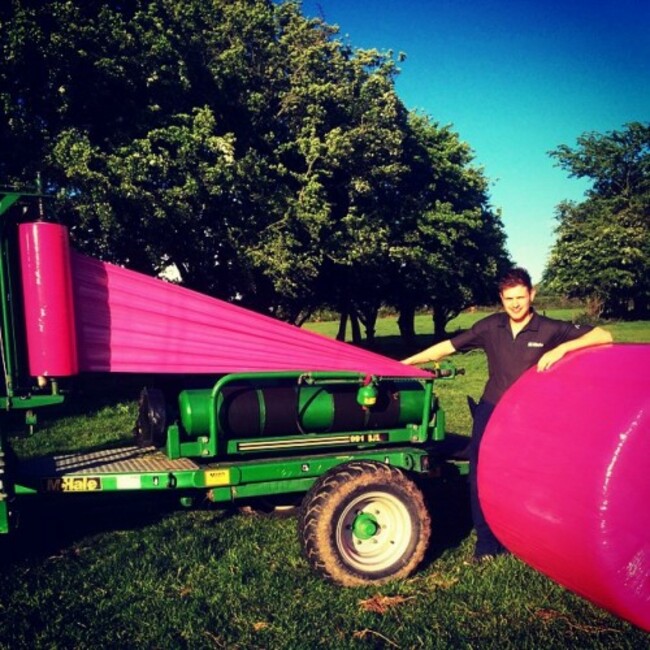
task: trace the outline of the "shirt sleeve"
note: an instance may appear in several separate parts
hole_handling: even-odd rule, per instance
[[[593,326],[589,325],[584,325],[552,319],[548,319],[553,323],[553,330],[552,345],[556,346],[562,343],[579,338],[593,329]]]
[[[490,316],[477,322],[469,329],[455,336],[450,339],[451,343],[456,351],[460,352],[464,352],[478,348],[484,348],[485,344],[485,333],[489,328],[489,324],[492,317]]]

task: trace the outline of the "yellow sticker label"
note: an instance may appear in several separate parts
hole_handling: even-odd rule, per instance
[[[230,485],[230,469],[214,469],[212,470],[207,470],[204,472],[205,480],[205,485],[209,487],[214,486]]]

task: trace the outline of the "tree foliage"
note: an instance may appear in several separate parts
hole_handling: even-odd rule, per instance
[[[405,193],[408,198],[408,207],[402,219],[400,236],[391,250],[394,301],[400,312],[400,326],[405,339],[413,337],[412,316],[416,310],[425,306],[431,307],[434,321],[434,333],[437,338],[443,337],[446,322],[468,306],[495,301],[497,277],[511,264],[505,248],[505,235],[499,215],[490,207],[486,180],[481,170],[472,166],[473,155],[470,148],[448,127],[441,127],[424,116],[413,114],[410,118],[409,184]]]
[[[650,314],[650,126],[635,122],[626,125],[623,130],[604,134],[590,133],[582,135],[574,149],[564,145],[550,153],[571,176],[590,178],[594,183],[582,203],[564,202],[557,208],[557,238],[543,279],[550,289],[570,296],[589,299],[604,315],[621,318],[646,317]]]
[[[455,312],[483,297],[507,255],[500,217],[489,205],[484,174],[472,165],[471,149],[449,128],[408,112],[395,92],[396,58],[389,52],[354,49],[322,20],[303,17],[299,2],[260,0],[66,0],[13,0],[0,6],[0,147],[11,154],[0,157],[0,183],[26,186],[40,171],[77,246],[96,256],[152,274],[174,265],[184,285],[300,323],[313,309],[328,306],[363,324],[371,338],[379,306],[390,303],[400,309],[406,335],[415,308],[432,307],[439,327]]]

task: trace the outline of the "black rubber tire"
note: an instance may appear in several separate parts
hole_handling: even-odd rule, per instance
[[[298,532],[304,555],[314,571],[329,580],[346,587],[381,584],[393,580],[407,577],[419,566],[426,552],[431,532],[431,521],[421,490],[401,469],[373,461],[355,461],[334,467],[318,480],[304,498],[298,518]],[[360,539],[353,530],[360,517],[365,517],[374,533],[366,531]]]

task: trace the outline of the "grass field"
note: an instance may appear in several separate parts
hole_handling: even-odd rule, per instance
[[[474,544],[465,492],[436,484],[427,493],[433,509],[434,535],[426,565],[412,578],[377,588],[342,589],[313,576],[300,554],[293,516],[278,516],[207,507],[184,511],[174,503],[131,498],[89,503],[66,498],[65,506],[39,501],[24,511],[17,534],[0,539],[0,648],[247,648],[428,648],[633,649],[650,648],[650,635],[578,598],[514,558],[504,557],[480,567],[467,565]],[[115,390],[116,399],[98,399],[89,395],[75,402],[74,411],[51,417],[34,436],[15,440],[16,451],[22,456],[108,444],[127,437],[135,419],[135,403],[121,399],[122,390]],[[449,430],[465,434],[470,432],[466,395],[479,396],[487,373],[483,353],[474,352],[456,357],[467,374],[451,382],[439,382],[437,389],[448,415]],[[401,348],[394,319],[385,318],[378,325],[378,348],[398,359],[410,352]],[[650,342],[650,322],[605,324],[618,341]],[[465,314],[450,324],[448,331],[466,327],[484,314]],[[337,327],[334,323],[316,323],[309,327],[331,336]],[[430,319],[422,315],[417,322],[418,332],[430,331]],[[422,333],[417,344],[430,345],[430,337]],[[549,312],[567,318],[576,314]]]

